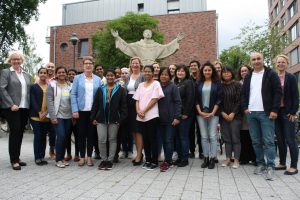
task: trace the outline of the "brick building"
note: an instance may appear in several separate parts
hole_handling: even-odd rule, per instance
[[[180,1],[170,1],[165,0],[165,2],[172,3],[172,8],[165,13],[158,13],[162,15],[151,15],[159,20],[160,31],[165,34],[165,43],[169,42],[175,38],[179,32],[183,32],[185,34],[185,38],[180,42],[180,49],[174,54],[163,61],[163,65],[167,66],[172,63],[183,63],[187,64],[194,59],[198,60],[202,63],[208,60],[214,61],[217,57],[217,38],[216,23],[217,17],[215,11],[205,11],[185,12],[175,9],[177,4],[173,4]],[[66,16],[71,14],[66,11],[63,14],[63,25],[61,26],[51,27],[50,42],[50,60],[55,62],[56,66],[64,66],[68,67],[72,66],[73,60],[73,49],[74,47],[69,40],[72,33],[76,33],[76,34],[80,41],[75,47],[75,65],[77,70],[82,71],[82,57],[86,55],[93,55],[93,50],[91,36],[93,33],[104,27],[106,21],[110,20],[110,18],[103,18],[104,20],[93,19],[93,18],[83,20],[77,16],[78,20],[72,21]],[[145,0],[145,8],[143,7],[146,11],[147,0]],[[138,10],[142,6],[138,4]],[[87,1],[90,2],[100,2],[98,1]],[[79,2],[85,4],[86,2]]]

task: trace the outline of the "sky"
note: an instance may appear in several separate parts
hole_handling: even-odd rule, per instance
[[[244,27],[250,23],[254,23],[257,25],[263,25],[267,21],[268,17],[268,0],[207,0],[207,10],[216,10],[218,17],[219,52],[220,53],[221,51],[239,43],[239,40],[233,40],[234,36],[235,37],[240,33],[240,29]],[[46,43],[45,38],[49,34],[50,30],[49,27],[53,26],[57,26],[62,24],[62,5],[66,3],[77,2],[82,0],[47,0],[46,4],[41,4],[39,7],[39,13],[40,13],[38,21],[32,21],[29,25],[25,27],[26,32],[31,36],[33,36],[37,45],[37,54],[43,59],[43,63],[47,63],[49,60],[50,49],[50,45]]]

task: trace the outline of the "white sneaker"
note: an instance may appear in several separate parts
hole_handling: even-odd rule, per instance
[[[64,160],[62,160],[62,161],[65,166],[69,166],[69,163]]]
[[[133,153],[129,152],[128,155],[128,159],[133,159]]]
[[[120,157],[118,158],[123,159],[127,158],[126,157],[126,153],[123,151],[122,150]]]
[[[237,169],[238,169],[240,165],[239,162],[240,161],[234,161],[234,165],[233,163],[232,168]]]
[[[59,162],[56,162],[56,166],[59,168],[65,168],[65,164],[61,161],[57,161]]]
[[[173,152],[172,159],[173,160],[177,160],[178,158],[178,153],[177,152]]]

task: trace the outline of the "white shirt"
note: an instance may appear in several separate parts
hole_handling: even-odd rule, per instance
[[[91,111],[93,100],[93,79],[89,80],[86,77],[85,80],[85,103],[84,107],[82,111]]]
[[[130,80],[127,86],[128,95],[129,94],[133,94],[134,95],[136,91],[135,90],[135,84],[136,80],[135,80],[130,77]]]
[[[18,78],[21,84],[21,99],[20,103],[19,108],[29,108],[29,102],[27,100],[27,86],[25,78],[24,78],[22,70],[21,69],[21,73],[17,73],[13,68],[14,67],[10,67],[10,71],[15,71]]]
[[[264,111],[262,96],[261,89],[262,91],[262,82],[264,71],[265,70],[263,70],[259,72],[255,72],[253,71],[251,79],[250,88],[250,92],[249,103],[248,107],[249,111]]]

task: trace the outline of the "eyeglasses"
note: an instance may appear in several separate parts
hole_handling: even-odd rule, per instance
[[[93,65],[93,63],[91,62],[89,63],[84,63],[84,65]]]
[[[46,68],[55,68],[55,66],[49,66]]]

